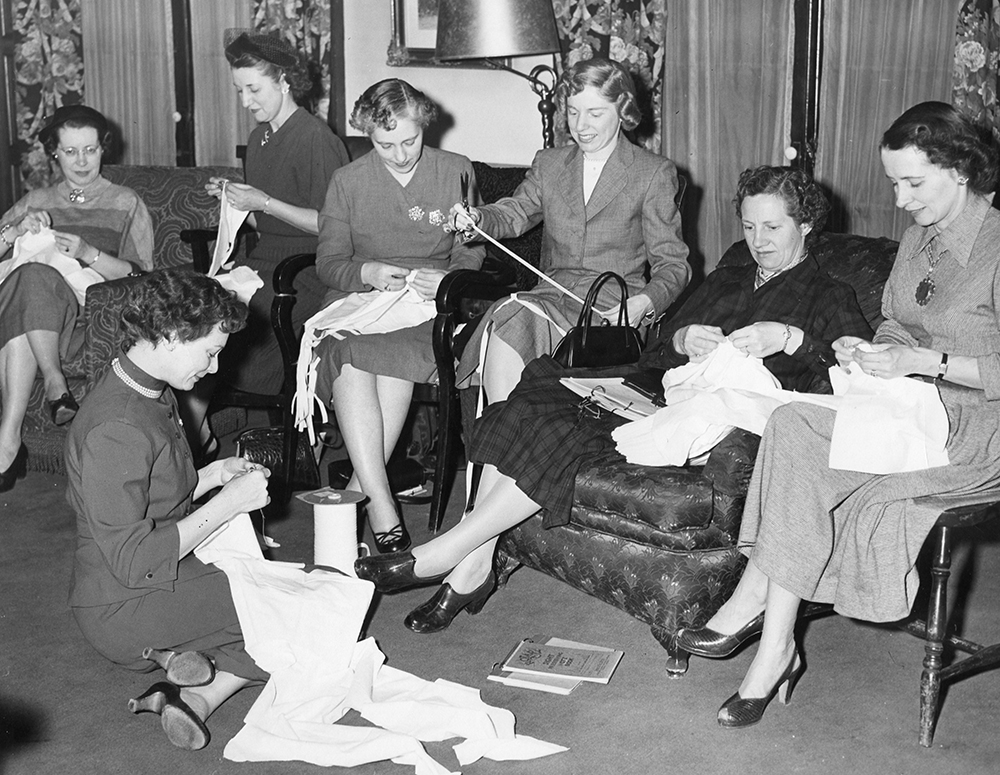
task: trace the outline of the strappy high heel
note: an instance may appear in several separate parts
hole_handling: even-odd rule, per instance
[[[215,676],[215,665],[209,657],[197,651],[176,652],[171,650],[162,650],[146,647],[142,653],[142,657],[159,665],[166,673],[167,681],[177,686],[186,687],[200,686],[211,683]]]
[[[738,691],[725,701],[718,712],[718,723],[725,728],[740,728],[754,725],[760,721],[768,705],[777,694],[780,704],[786,704],[790,701],[792,690],[804,671],[804,663],[796,649],[791,661],[769,694],[762,698],[742,698]]]

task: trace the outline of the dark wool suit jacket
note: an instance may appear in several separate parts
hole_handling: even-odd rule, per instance
[[[517,236],[544,220],[541,270],[583,298],[598,273],[611,270],[625,277],[631,295],[647,293],[659,316],[683,289],[690,278],[687,247],[682,240],[680,215],[674,201],[677,189],[676,167],[669,159],[639,148],[621,136],[587,204],[583,198],[583,153],[575,145],[538,151],[524,180],[512,196],[481,207],[483,231],[499,238]],[[602,292],[604,307],[617,300],[617,289],[606,283]]]

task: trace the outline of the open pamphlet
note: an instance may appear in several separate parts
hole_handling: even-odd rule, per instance
[[[636,420],[652,415],[661,407],[657,405],[646,395],[627,385],[623,377],[585,378],[563,377],[559,381],[569,389],[604,409],[630,420]]]
[[[569,693],[584,681],[608,683],[624,652],[613,649],[547,636],[537,636],[521,640],[502,662],[495,665],[487,678],[507,685],[565,695]]]

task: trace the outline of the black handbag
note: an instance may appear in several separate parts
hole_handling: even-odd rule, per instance
[[[577,325],[569,330],[551,356],[564,367],[596,367],[632,364],[638,360],[642,349],[642,340],[638,330],[628,324],[625,314],[628,291],[624,278],[611,271],[601,274],[590,287]],[[621,293],[621,303],[617,322],[614,326],[604,317],[599,325],[591,325],[591,315],[600,290],[604,283],[612,279],[618,282]]]

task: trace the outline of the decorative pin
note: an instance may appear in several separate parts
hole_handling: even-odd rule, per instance
[[[261,145],[262,147],[268,144],[270,137],[271,132],[269,128],[265,130],[265,131],[263,136],[261,140]]]
[[[408,214],[409,218],[414,221],[418,221],[422,219],[424,215],[424,210],[418,206],[415,206],[409,209]]]
[[[75,188],[70,191],[69,195],[69,199],[71,203],[84,203],[86,200],[84,192],[81,188]]]
[[[916,289],[915,295],[915,299],[918,305],[925,307],[933,296],[935,289],[935,285],[929,273],[926,277],[921,280]]]

